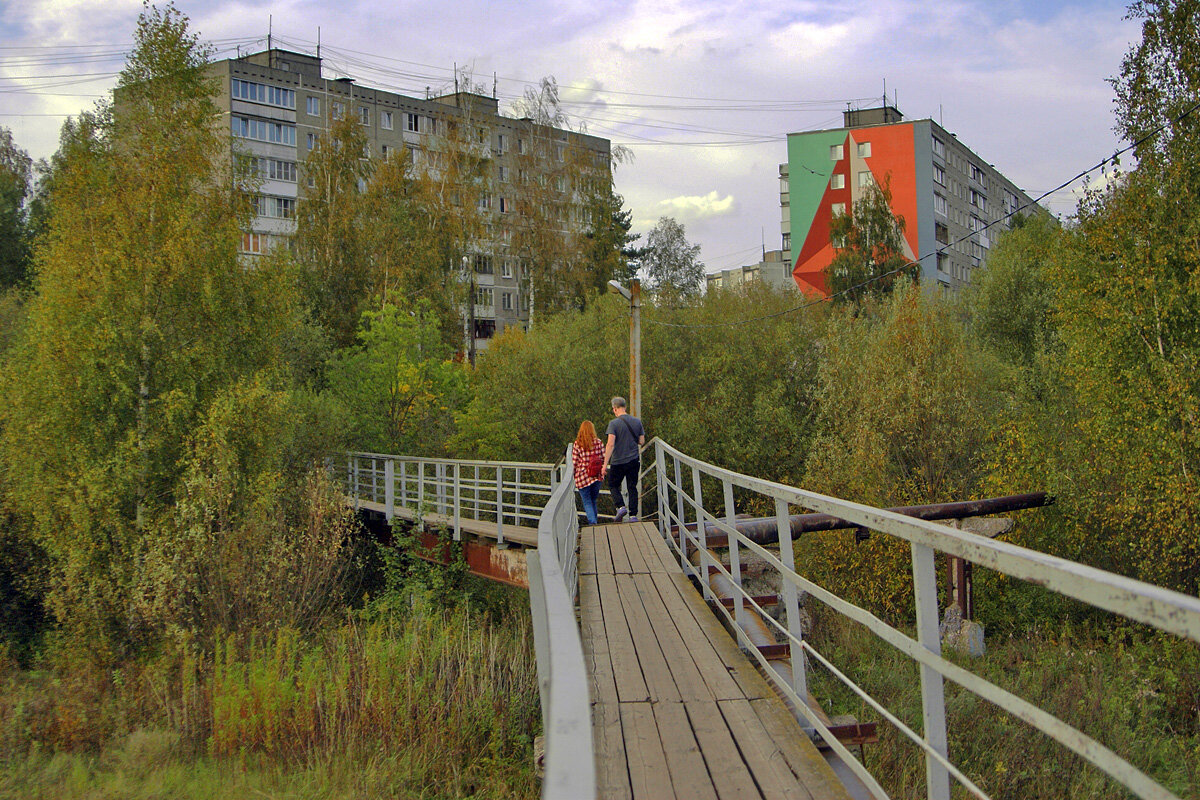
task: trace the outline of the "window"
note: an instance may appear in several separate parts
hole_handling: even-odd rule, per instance
[[[945,185],[945,172],[942,166],[935,164],[933,166],[933,180],[940,185]]]
[[[297,170],[295,162],[260,157],[257,161],[257,170],[260,176],[266,179],[277,180],[296,183]]]
[[[971,205],[980,209],[986,211],[986,196],[981,192],[974,189],[970,189],[969,194],[969,201]]]
[[[522,155],[526,153],[526,143],[524,139],[518,138],[517,143],[518,147],[517,148],[518,154]]]
[[[335,100],[332,104],[332,115],[334,119],[341,119],[345,113],[345,105]]]
[[[474,271],[479,274],[493,274],[493,261],[491,255],[475,254],[473,259],[474,267]]]
[[[406,125],[406,130],[410,132],[420,132],[419,115],[412,113],[405,113]]]
[[[831,181],[830,185],[832,189],[845,189],[845,175],[842,173],[834,173],[831,177]]]
[[[389,130],[393,130],[393,112],[389,111],[380,111],[380,125],[382,129]]]
[[[939,251],[936,255],[936,262],[937,270],[944,273],[948,273],[950,268],[949,261],[949,256],[947,253]]]
[[[556,160],[561,162],[564,161],[565,155],[565,146],[561,144],[556,144],[554,149],[555,155]]]
[[[567,186],[565,177],[558,176],[554,178],[553,184],[555,191],[562,193],[566,191]]]
[[[267,248],[268,238],[266,234],[254,233],[244,233],[240,250],[244,253],[255,254],[261,254],[265,252]]]
[[[238,79],[231,79],[231,94],[233,98],[242,100],[287,108],[295,108],[295,94],[294,90],[254,83]]]
[[[293,219],[295,215],[295,199],[271,196],[258,196],[256,200],[256,212],[258,216],[282,219]]]
[[[790,239],[790,232],[788,233],[782,233],[782,249],[786,251],[790,251],[791,240]]]
[[[973,215],[970,218],[970,228],[972,232],[982,231],[986,226],[983,220]]]
[[[497,135],[497,152],[501,154],[505,153],[508,149],[507,144],[507,135],[502,133]]]
[[[511,292],[501,292],[501,306],[504,311],[513,311],[513,300]]]
[[[500,213],[509,213],[511,210],[511,202],[507,198],[501,197],[499,200],[499,209]]]
[[[982,169],[973,163],[970,166],[970,171],[971,179],[982,185],[984,183],[985,177]]]
[[[859,188],[864,188],[872,186],[874,183],[873,174],[868,170],[863,170],[858,173],[858,184]]]
[[[506,258],[501,261],[501,276],[504,278],[512,278],[512,270],[511,261]]]
[[[494,304],[493,296],[494,292],[492,288],[488,287],[477,287],[476,292],[476,305],[487,307],[492,307]]]
[[[842,144],[838,144],[830,146],[830,158],[834,161],[841,161],[844,157],[844,148]]]
[[[307,149],[311,151],[312,150],[316,149],[317,139],[317,135],[314,133],[307,133]]]
[[[369,107],[361,106],[359,108],[359,123],[365,126],[370,126],[370,111]]]
[[[317,97],[309,96],[306,101],[306,110],[308,115],[313,116],[320,116],[321,113],[320,108],[320,98]]]
[[[946,155],[944,143],[935,136],[932,140],[932,148],[934,155],[941,157],[944,161]]]
[[[287,124],[237,116],[232,116],[231,121],[233,135],[243,138],[295,146],[295,126]]]
[[[846,213],[846,203],[833,203],[831,206],[831,212],[833,217],[841,216]]]
[[[857,154],[859,158],[867,158],[871,157],[871,143],[869,142],[857,143]]]
[[[382,159],[386,161],[390,159],[392,153],[392,149],[389,145],[383,144],[381,147],[381,155]]]
[[[480,195],[477,200],[477,208],[482,211],[490,209],[492,204],[492,199],[490,195],[485,193]]]
[[[935,213],[945,216],[947,215],[947,202],[945,197],[938,193],[934,193],[934,209]]]
[[[948,227],[945,223],[939,222],[935,222],[935,240],[940,243],[945,244],[949,244],[949,236]]]
[[[504,166],[498,166],[498,180],[502,182],[509,182],[509,171],[508,167]]]

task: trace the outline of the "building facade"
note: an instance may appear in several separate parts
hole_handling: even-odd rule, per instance
[[[723,288],[730,289],[758,282],[762,282],[776,289],[789,289],[794,291],[796,285],[791,274],[791,264],[783,250],[766,251],[762,260],[756,264],[733,268],[710,273],[706,277],[708,290]]]
[[[463,123],[469,124],[471,144],[486,162],[485,188],[477,201],[485,233],[460,256],[474,290],[474,309],[464,309],[464,320],[472,320],[474,345],[483,348],[490,337],[511,325],[528,326],[532,293],[537,291],[538,279],[512,239],[524,197],[536,184],[541,192],[557,192],[566,207],[576,189],[556,174],[556,162],[563,162],[565,151],[585,154],[591,164],[609,176],[611,148],[609,140],[500,115],[497,99],[467,92],[418,98],[358,85],[350,78],[324,78],[320,58],[288,50],[273,49],[211,64],[210,68],[221,83],[216,102],[226,116],[236,150],[256,159],[262,182],[256,215],[242,242],[242,252],[251,259],[283,243],[295,230],[296,207],[304,198],[303,164],[334,118],[352,114],[364,128],[370,157],[387,159],[404,152],[418,169],[437,170],[438,139]],[[565,236],[581,224],[581,215],[564,214],[555,228]]]
[[[879,108],[845,111],[843,128],[788,134],[788,161],[780,167],[783,242],[796,284],[807,293],[828,295],[827,270],[836,252],[829,235],[832,217],[849,212],[868,187],[889,182],[892,198],[892,212],[905,220],[903,242],[906,257],[919,261],[922,283],[949,291],[970,283],[973,274],[984,265],[995,234],[1011,225],[1011,213],[1027,205],[1026,214],[1036,211],[1028,195],[930,118],[907,122],[892,105]]]

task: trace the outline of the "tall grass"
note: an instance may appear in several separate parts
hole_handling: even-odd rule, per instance
[[[497,624],[465,607],[441,610],[417,596],[402,614],[395,611],[373,618],[353,617],[308,639],[289,629],[258,637],[224,639],[211,657],[176,656],[137,669],[89,676],[74,688],[47,674],[7,670],[0,699],[0,797],[243,797],[259,793],[288,797],[531,797],[537,794],[531,743],[540,721],[528,615],[509,614]],[[90,737],[77,736],[75,721],[82,717],[98,721]]]
[[[1031,702],[1102,742],[1183,799],[1200,799],[1200,649],[1195,644],[1131,629],[1067,626],[1032,628],[1022,634],[989,638],[986,656],[976,659],[945,653],[969,670]],[[1010,714],[949,681],[945,684],[950,760],[993,798],[1128,798],[1124,789],[1088,763]],[[827,609],[815,608],[811,643],[919,734],[922,730],[921,692],[917,665],[858,626],[844,621]],[[854,714],[861,721],[878,721],[879,743],[865,746],[865,764],[893,797],[924,797],[925,791],[924,755],[879,715],[819,666],[812,671],[809,688],[830,714]],[[952,781],[954,797],[971,796]]]

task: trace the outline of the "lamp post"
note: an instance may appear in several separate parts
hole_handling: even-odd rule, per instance
[[[641,289],[639,280],[633,278],[628,289],[615,280],[609,280],[608,285],[610,291],[621,295],[630,302],[630,399],[629,406],[634,417],[641,418],[641,377],[640,324]]]

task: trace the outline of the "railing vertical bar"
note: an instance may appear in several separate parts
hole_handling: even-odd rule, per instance
[[[919,643],[932,653],[941,654],[935,551],[928,546],[912,543],[911,547],[918,636]],[[944,757],[948,757],[948,750],[945,708],[944,681],[943,676],[931,667],[921,665],[920,669],[925,742],[935,751]],[[949,773],[945,766],[926,753],[927,800],[950,800]]]
[[[497,465],[495,478],[496,492],[496,512],[497,540],[498,544],[504,544],[503,527],[503,467]]]
[[[406,458],[400,461],[400,503],[401,507],[408,508],[407,482],[407,476],[406,474],[407,462]]]
[[[386,520],[390,523],[394,516],[395,502],[394,491],[394,475],[395,463],[393,459],[387,459],[385,462],[385,514]]]
[[[461,485],[460,464],[456,462],[453,469],[454,479],[454,532],[453,537],[455,541],[461,541]]]
[[[807,703],[808,694],[805,670],[805,654],[800,642],[804,636],[800,620],[797,588],[794,582],[788,580],[786,575],[780,576],[786,610],[791,656],[792,678],[792,686],[801,703]],[[786,569],[794,572],[794,559],[789,512],[789,505],[786,500],[776,498],[775,503],[780,560]]]
[[[360,471],[360,459],[356,456],[353,460],[352,470],[353,480],[353,494],[356,498],[361,500]]]
[[[730,570],[736,589],[734,601],[735,620],[739,626],[744,623],[746,612],[745,608],[743,584],[741,572],[739,542],[735,535],[730,534],[728,538],[729,546]],[[734,528],[736,517],[733,488],[732,482],[727,477],[722,480],[723,489],[726,523],[730,529]]]
[[[656,442],[655,447],[656,469],[656,488],[659,512],[658,517],[660,535],[666,538],[670,529],[669,518],[669,505],[667,501],[666,472],[663,449],[660,442]]]
[[[677,516],[676,523],[680,552],[681,568],[686,576],[694,574],[687,556],[687,548],[688,544],[684,513],[684,503],[682,485],[681,458],[675,457],[674,463]]]
[[[524,516],[522,510],[522,497],[521,468],[516,466],[515,473],[515,508],[516,514],[514,522],[517,526],[521,526],[523,522]]]
[[[706,599],[713,600],[713,592],[709,582],[710,578],[709,569],[712,560],[708,551],[707,544],[702,494],[700,471],[698,467],[693,467],[692,472],[693,495],[698,541],[698,562],[701,575],[700,579],[703,595]]]

